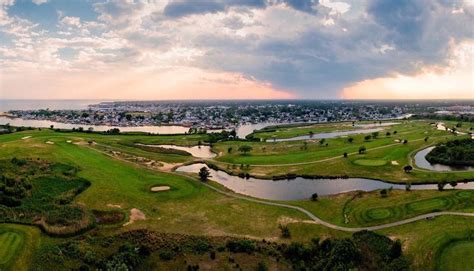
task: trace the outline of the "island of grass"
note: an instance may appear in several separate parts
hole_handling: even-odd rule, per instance
[[[431,163],[435,163],[454,166],[474,166],[474,140],[468,138],[466,139],[449,141],[449,142],[438,144],[432,151],[427,154],[426,159]]]

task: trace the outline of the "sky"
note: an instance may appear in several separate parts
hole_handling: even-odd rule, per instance
[[[122,99],[147,100],[192,99],[474,99],[474,0],[140,0],[0,0],[0,99]]]

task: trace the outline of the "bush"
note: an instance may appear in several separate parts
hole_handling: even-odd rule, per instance
[[[159,250],[159,257],[163,260],[172,260],[174,258],[175,254],[171,249],[166,248]]]
[[[231,240],[227,242],[226,246],[229,251],[235,253],[241,252],[242,253],[251,253],[255,251],[256,245],[255,247],[255,242],[250,240],[244,239],[242,240]]]

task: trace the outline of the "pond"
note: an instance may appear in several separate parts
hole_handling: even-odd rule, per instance
[[[173,149],[185,151],[189,153],[194,157],[199,158],[212,158],[216,156],[216,154],[211,151],[211,147],[209,146],[201,145],[203,146],[195,146],[189,147],[185,146],[169,145],[156,145],[136,144],[139,145],[150,147],[159,147],[169,149]]]
[[[223,171],[218,171],[208,168],[211,174],[210,179],[220,184],[237,193],[263,199],[272,200],[300,200],[309,199],[313,193],[317,193],[319,196],[330,195],[353,191],[371,191],[379,189],[387,189],[391,187],[394,189],[405,189],[405,185],[395,184],[388,183],[376,180],[361,178],[335,179],[308,179],[300,177],[290,180],[280,180],[276,181],[253,178],[246,179],[230,175]],[[190,165],[178,167],[176,171],[190,173],[198,173],[200,169],[206,165],[202,163],[198,163]],[[421,190],[425,189],[434,190],[438,189],[436,184],[426,184],[424,185],[412,185],[411,190]],[[474,189],[474,182],[469,183],[458,183],[455,189]],[[446,190],[451,186],[446,185]]]
[[[474,171],[474,167],[470,166],[452,166],[440,164],[433,164],[429,162],[426,158],[426,155],[430,152],[436,147],[432,146],[424,149],[416,153],[414,157],[414,160],[417,167],[434,171]]]
[[[270,142],[284,142],[289,141],[304,140],[313,139],[332,138],[356,134],[361,134],[368,133],[379,132],[383,130],[383,128],[373,128],[369,129],[361,129],[346,131],[339,131],[324,133],[317,133],[310,135],[306,135],[288,138],[282,138],[268,139],[265,141]]]

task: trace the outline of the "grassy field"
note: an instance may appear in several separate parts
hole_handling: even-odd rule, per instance
[[[440,181],[461,180],[474,177],[472,172],[434,172],[416,168],[411,173],[405,173],[403,167],[412,163],[412,157],[417,151],[444,141],[464,137],[454,135],[445,131],[438,131],[430,121],[405,121],[405,123],[385,128],[376,139],[364,140],[365,134],[351,136],[354,140],[351,144],[346,137],[327,139],[322,146],[317,140],[282,142],[225,142],[219,143],[214,146],[215,151],[221,154],[216,160],[215,164],[224,169],[237,173],[241,171],[240,165],[250,165],[244,171],[257,176],[272,176],[290,173],[302,175],[321,175],[334,176],[347,175],[353,177],[362,177],[380,179],[387,181],[401,183],[409,182],[414,183],[429,182],[436,183]],[[237,151],[240,145],[247,145],[252,146],[252,151],[244,154]],[[361,146],[366,147],[366,152],[359,155],[358,151]],[[348,158],[343,157],[344,152],[348,154]],[[229,148],[233,148],[231,152],[227,152]],[[391,132],[388,137],[385,132]],[[402,142],[407,139],[406,145]]]
[[[168,163],[183,163],[194,161],[193,157],[174,154],[155,153],[133,147],[133,143],[195,145],[206,140],[206,135],[155,136],[137,135],[109,135],[56,132],[47,129],[0,135],[0,159],[25,158],[40,159],[69,165],[79,169],[77,176],[90,182],[91,186],[77,196],[73,202],[89,210],[109,211],[114,210],[126,214],[124,223],[134,217],[132,210],[138,210],[143,216],[129,224],[98,225],[94,231],[106,236],[136,229],[146,229],[165,233],[213,236],[236,236],[271,240],[287,243],[291,241],[309,242],[312,237],[347,238],[350,234],[307,222],[308,217],[298,211],[241,200],[216,193],[194,179],[172,173],[156,171],[104,153],[102,146],[133,155]],[[390,181],[415,183],[445,181],[474,177],[473,172],[439,173],[416,169],[406,174],[402,168],[411,162],[411,156],[419,149],[456,137],[444,131],[438,131],[427,121],[413,121],[387,128],[376,139],[364,140],[364,135],[355,135],[352,144],[345,138],[327,139],[328,147],[316,141],[304,145],[303,141],[274,143],[233,141],[214,144],[213,150],[221,154],[216,158],[218,166],[238,173],[240,164],[250,164],[249,173],[268,176],[288,173],[328,175],[344,175],[382,179]],[[427,191],[404,191],[392,190],[384,198],[376,191],[365,193],[354,192],[321,198],[317,201],[295,201],[287,203],[303,207],[324,220],[339,225],[352,227],[384,224],[431,212],[448,210],[474,212],[474,192],[465,190]],[[473,218],[455,217],[439,217],[433,219],[382,230],[382,234],[403,240],[403,249],[414,265],[414,270],[433,270],[436,266],[434,259],[437,254],[442,255],[440,266],[456,266],[448,261],[453,257],[449,245],[455,240],[464,240],[473,234]],[[60,241],[42,235],[37,228],[0,223],[0,248],[9,247],[0,251],[0,266],[4,268],[27,266],[36,247],[54,246]],[[253,149],[247,156],[237,152],[238,145],[252,145]],[[280,224],[289,226],[291,239],[281,238]],[[169,191],[151,193],[150,186],[171,186]],[[462,245],[453,249],[472,254],[472,245]],[[367,148],[366,154],[356,154],[362,144]],[[409,143],[405,144],[394,141],[406,139]],[[54,185],[46,185],[49,190],[57,189]],[[345,152],[349,153],[348,159],[341,156]],[[286,163],[297,163],[293,165],[278,165]],[[390,136],[384,135],[388,131],[392,132]],[[88,144],[91,140],[98,144]],[[169,262],[169,266],[179,266]],[[234,150],[229,153],[229,146]]]
[[[474,191],[470,190],[433,191],[425,190],[408,191],[393,190],[388,192],[388,196],[384,198],[380,196],[380,191],[364,192],[355,192],[347,193],[321,198],[317,201],[305,201],[287,202],[285,203],[303,207],[325,220],[341,226],[369,226],[383,224],[393,222],[427,213],[441,211],[461,211],[470,212],[474,211]]]
[[[465,241],[460,241],[454,242],[450,244],[442,250],[439,262],[438,270],[457,271],[470,271],[474,269],[474,259],[472,256],[474,249],[474,240],[469,240]]]

